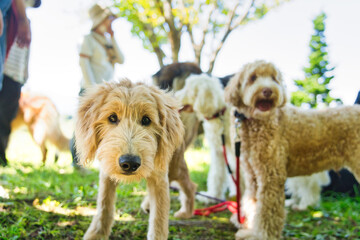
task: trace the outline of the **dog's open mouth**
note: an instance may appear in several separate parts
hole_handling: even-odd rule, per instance
[[[266,112],[264,111],[269,111],[273,106],[274,103],[273,100],[267,99],[262,99],[257,101],[255,107],[261,111]]]

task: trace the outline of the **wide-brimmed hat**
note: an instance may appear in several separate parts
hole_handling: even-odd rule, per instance
[[[90,8],[88,13],[93,23],[92,25],[92,29],[96,28],[96,27],[104,21],[107,17],[112,16],[116,17],[116,15],[112,12],[110,8],[104,6],[98,5],[100,4],[96,4]]]

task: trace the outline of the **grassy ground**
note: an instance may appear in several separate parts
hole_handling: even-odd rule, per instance
[[[10,167],[0,168],[0,239],[81,239],[91,221],[92,216],[95,212],[98,183],[98,171],[96,166],[85,171],[74,170],[71,166],[71,157],[69,153],[61,155],[59,161],[55,164],[50,151],[46,165],[41,167],[40,152],[32,142],[30,136],[23,131],[19,131],[12,138],[8,153],[10,160]],[[336,196],[323,199],[320,206],[301,213],[288,210],[287,221],[283,233],[283,239],[360,239],[360,197],[350,198]],[[146,239],[148,216],[140,210],[140,204],[144,195],[146,185],[142,182],[128,185],[122,185],[117,189],[116,218],[110,239]],[[226,212],[214,214],[207,217],[196,216],[189,220],[179,220],[174,218],[173,214],[179,207],[176,192],[171,192],[170,230],[169,239],[222,239],[234,239],[234,234],[236,230],[229,221],[230,213]],[[205,190],[209,157],[205,150],[192,150],[186,152],[192,179],[199,185],[199,190]],[[196,208],[205,207],[197,202]]]

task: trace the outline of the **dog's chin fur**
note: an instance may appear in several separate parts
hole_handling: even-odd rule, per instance
[[[243,91],[244,95],[244,102],[245,108],[248,108],[248,111],[251,118],[258,118],[256,119],[266,118],[272,115],[277,108],[283,104],[284,98],[284,93],[282,88],[278,84],[274,82],[274,80],[268,77],[259,77],[257,81],[248,87],[244,87]],[[265,88],[271,89],[272,93],[271,97],[264,97],[261,91]]]

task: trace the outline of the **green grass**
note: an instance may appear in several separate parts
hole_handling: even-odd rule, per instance
[[[21,131],[17,135],[13,136],[8,153],[10,157],[10,167],[0,168],[0,193],[2,188],[8,194],[7,198],[0,198],[0,239],[81,239],[90,223],[96,207],[96,198],[98,187],[98,171],[96,167],[83,171],[74,170],[71,166],[71,157],[69,153],[61,155],[57,163],[52,162],[51,151],[46,166],[41,166],[40,153],[27,134]],[[288,210],[287,220],[283,233],[283,239],[360,239],[360,197],[350,198],[335,196],[322,199],[321,206],[302,212],[296,212]],[[116,218],[110,239],[146,239],[148,216],[139,209],[145,192],[145,182],[121,185],[117,188]],[[169,231],[169,239],[234,239],[234,234],[236,230],[229,221],[230,213],[226,212],[218,213],[205,217],[196,216],[188,220],[180,220],[173,217],[174,212],[179,208],[178,193],[171,191],[171,213]],[[206,150],[196,150],[192,149],[186,153],[186,157],[193,181],[197,183],[199,190],[205,190],[209,158]],[[196,208],[201,208],[206,206],[196,202]]]

